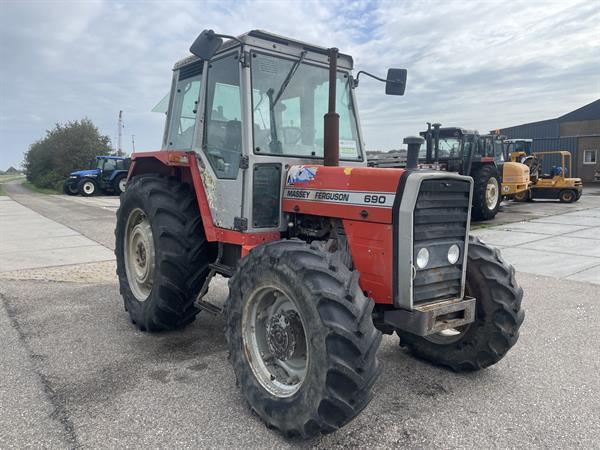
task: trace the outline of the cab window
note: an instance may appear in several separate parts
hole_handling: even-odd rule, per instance
[[[199,61],[188,66],[182,67],[179,72],[178,79],[175,88],[175,93],[171,113],[171,121],[167,148],[179,150],[191,150],[195,126],[198,102],[200,94],[202,63]]]
[[[300,58],[290,59],[253,52],[251,61],[254,152],[258,154],[275,154],[293,157],[322,158],[324,150],[324,116],[328,109],[329,78],[328,69],[306,62]],[[339,138],[340,160],[360,160],[362,155],[351,91],[350,78],[346,72],[338,71],[336,83],[336,110],[339,115]]]
[[[203,148],[212,167],[218,178],[236,179],[238,174],[242,148],[241,105],[239,67],[239,62],[235,53],[210,63],[208,71],[205,122],[204,143]]]
[[[106,171],[111,171],[115,170],[116,166],[116,160],[112,159],[106,159],[104,162],[103,170]]]

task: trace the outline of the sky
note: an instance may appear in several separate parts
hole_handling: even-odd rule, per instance
[[[188,55],[189,46],[202,30],[209,27],[220,33],[239,35],[251,29],[263,29],[327,47],[335,46],[354,57],[355,70],[365,70],[384,77],[388,67],[408,68],[406,96],[384,96],[384,84],[363,77],[356,93],[367,151],[400,148],[403,138],[423,130],[427,121],[483,131],[556,117],[600,98],[600,1],[448,1],[280,1],[262,2],[240,1],[68,1],[0,0],[0,170],[20,165],[29,146],[57,123],[88,117],[116,143],[118,111],[124,110],[123,150],[131,152],[131,135],[135,135],[135,150],[159,150],[164,126],[164,115],[150,111],[169,90],[173,63]]]

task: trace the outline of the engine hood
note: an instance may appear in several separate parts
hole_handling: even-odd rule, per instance
[[[87,169],[89,170],[84,170],[76,171],[71,173],[70,176],[76,176],[80,177],[93,175],[96,176],[99,174],[99,170],[97,169]]]

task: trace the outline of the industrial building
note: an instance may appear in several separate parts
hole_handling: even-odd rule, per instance
[[[569,151],[572,156],[572,176],[581,178],[584,182],[599,181],[600,175],[600,99],[557,118],[524,124],[500,129],[500,133],[508,138],[515,139],[533,139],[532,148],[534,152],[554,150],[562,150]],[[493,134],[499,130],[492,130]]]

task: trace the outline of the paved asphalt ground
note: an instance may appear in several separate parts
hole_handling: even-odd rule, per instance
[[[91,262],[44,269],[39,267],[0,272],[0,448],[55,447],[67,448],[113,447],[306,447],[329,448],[358,447],[459,448],[598,448],[600,437],[600,285],[571,279],[574,274],[565,272],[554,277],[518,272],[518,279],[525,291],[523,305],[527,312],[519,342],[499,364],[477,373],[456,374],[417,360],[398,347],[397,337],[385,336],[379,354],[385,369],[377,384],[375,399],[355,421],[336,433],[308,442],[289,442],[268,429],[247,409],[236,387],[227,356],[222,317],[202,313],[192,325],[178,332],[150,334],[137,331],[127,320],[114,278],[114,263],[97,258]],[[105,251],[95,243],[113,249],[114,212],[119,200],[113,197],[87,199],[31,194],[18,185],[4,185],[13,199],[40,215],[70,228],[69,236],[77,236],[99,252]],[[594,224],[600,196],[586,194],[577,205],[529,205],[555,224],[576,224],[592,231],[581,233],[588,249],[600,247]],[[539,254],[522,253],[528,236],[518,236],[505,250],[522,270],[537,271],[545,265]],[[534,250],[553,253],[561,230],[544,233],[530,229],[511,232],[538,234]],[[210,301],[223,303],[226,295],[226,282],[220,278],[211,286]],[[476,231],[491,242],[507,231],[507,225]],[[55,230],[58,226],[16,206],[11,209]],[[3,260],[17,237],[6,238],[3,231],[0,242],[0,256]],[[560,253],[566,264],[583,250]],[[513,204],[504,216],[519,217]],[[0,226],[10,218],[1,211]]]

